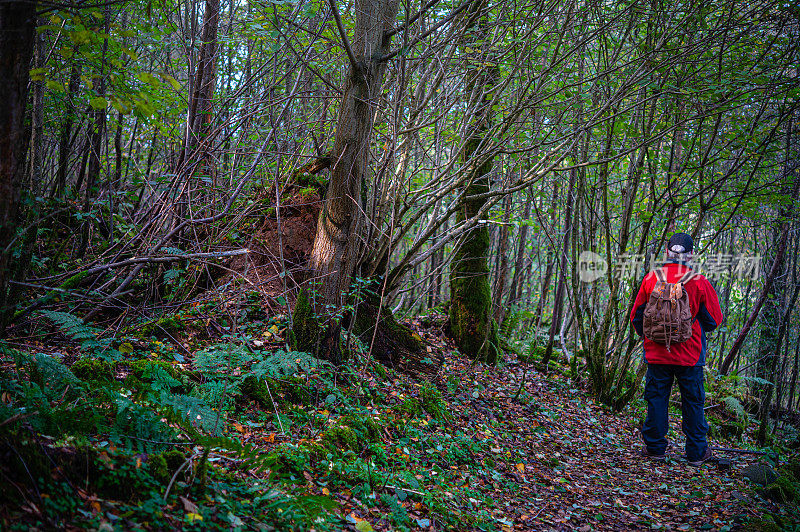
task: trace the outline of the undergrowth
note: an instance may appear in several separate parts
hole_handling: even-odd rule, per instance
[[[415,383],[385,368],[366,370],[359,356],[337,369],[302,352],[256,346],[249,338],[231,338],[199,348],[182,364],[170,349],[152,349],[160,340],[128,331],[124,340],[104,338],[101,331],[66,313],[41,313],[43,327],[52,322],[77,350],[77,360],[60,352],[25,352],[1,344],[0,400],[0,470],[7,481],[0,490],[0,497],[12,503],[0,507],[2,529],[83,527],[90,528],[200,529],[337,530],[347,523],[369,530],[363,518],[341,512],[333,492],[380,510],[382,525],[397,530],[410,530],[435,522],[450,528],[495,529],[492,516],[475,506],[484,497],[476,486],[459,485],[464,470],[477,467],[473,458],[485,445],[456,430],[441,393],[431,382]]]

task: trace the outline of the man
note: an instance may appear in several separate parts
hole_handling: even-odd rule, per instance
[[[687,263],[692,258],[693,244],[691,236],[684,233],[676,233],[669,239],[666,250],[667,262],[660,268],[663,273],[652,271],[645,276],[634,303],[630,318],[638,334],[644,337],[644,354],[648,367],[645,384],[644,397],[648,404],[647,416],[641,432],[646,447],[641,454],[663,461],[668,445],[668,409],[673,380],[677,380],[680,389],[682,408],[682,428],[686,438],[686,457],[689,464],[696,467],[711,459],[712,455],[706,439],[708,428],[704,413],[705,392],[703,382],[703,368],[707,349],[706,333],[715,329],[722,321],[722,314],[716,292],[707,279],[701,275],[694,273]],[[665,282],[674,284],[683,281],[680,288],[673,286],[672,291],[681,294],[684,290],[688,298],[691,326],[685,326],[687,340],[677,343],[649,338],[645,333],[645,309],[660,278],[662,288]]]

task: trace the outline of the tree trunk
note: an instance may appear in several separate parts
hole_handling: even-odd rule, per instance
[[[764,288],[748,319],[725,358],[720,368],[720,373],[724,375],[728,373],[742,345],[758,316],[761,309],[767,298],[779,272],[782,270],[792,220],[796,209],[790,205],[788,212],[781,210],[783,222],[781,226],[781,235],[778,241],[773,264],[766,277]],[[800,193],[800,176],[794,175],[790,168],[791,159],[790,152],[792,146],[793,120],[791,119],[787,123],[786,142],[786,158],[783,171],[785,183],[793,176],[793,184],[788,198],[795,199]]]
[[[356,0],[355,9],[356,16],[355,35],[352,47],[343,39],[351,61],[342,99],[332,154],[334,163],[310,258],[310,268],[319,283],[319,292],[315,296],[314,307],[324,321],[319,356],[338,364],[344,359],[340,341],[341,322],[337,314],[343,308],[353,275],[361,254],[361,235],[364,225],[363,185],[369,176],[369,148],[375,114],[386,64],[379,59],[387,53],[391,38],[383,35],[392,25],[399,7],[399,0]]]
[[[177,186],[182,187],[177,211],[179,215],[184,215],[193,201],[206,195],[202,193],[196,196],[194,192],[206,189],[190,178],[194,176],[205,179],[206,183],[217,186],[217,173],[211,150],[213,142],[211,123],[213,109],[212,102],[215,89],[218,41],[217,43],[220,6],[219,0],[206,0],[201,31],[201,41],[191,92],[189,96],[184,146],[178,161],[178,173],[182,178]]]
[[[521,226],[517,242],[517,246],[514,267],[514,272],[508,293],[506,305],[510,306],[516,303],[519,298],[519,290],[520,292],[522,272],[524,268],[526,246],[528,230],[529,226],[527,222],[530,218],[533,201],[533,196],[530,192],[527,196],[524,214],[523,218],[526,223]]]
[[[467,356],[490,363],[495,363],[499,355],[496,323],[492,317],[492,297],[489,281],[487,258],[490,243],[489,230],[486,224],[480,224],[457,243],[451,267],[450,280],[451,293],[450,316],[450,332],[457,346]],[[493,89],[497,82],[498,74],[497,67],[490,60],[488,46],[489,25],[487,0],[473,2],[467,10],[467,21],[465,33],[475,35],[475,42],[465,42],[475,49],[465,53],[472,56],[466,82],[469,99],[476,102],[468,117],[467,136],[462,156],[469,169],[457,218],[458,223],[474,217],[485,204],[486,198],[472,199],[478,195],[484,194],[490,190],[489,176],[493,166],[493,156],[486,156],[480,152],[484,139],[489,133],[492,121]]]
[[[62,197],[66,189],[67,176],[69,157],[71,152],[70,140],[72,133],[72,127],[76,110],[74,104],[80,84],[81,65],[78,61],[74,61],[71,67],[68,91],[68,100],[69,104],[65,112],[64,120],[61,128],[58,153],[58,160],[57,173],[51,194],[54,197],[58,198]],[[73,46],[73,53],[77,52],[78,45]]]
[[[0,3],[0,79],[4,81],[0,85],[0,137],[0,337],[2,337],[14,303],[8,299],[8,279],[10,253],[5,251],[14,239],[22,180],[25,169],[25,156],[29,137],[25,121],[31,56],[35,39],[36,2],[8,1]]]
[[[508,194],[504,199],[503,206],[504,210],[503,219],[503,224],[500,228],[498,238],[498,248],[497,250],[499,262],[495,280],[495,284],[493,293],[494,309],[494,320],[498,325],[502,323],[505,317],[506,307],[503,302],[508,272],[508,250],[510,213],[512,206],[512,195]]]

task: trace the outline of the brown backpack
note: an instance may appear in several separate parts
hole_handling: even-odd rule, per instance
[[[664,271],[660,268],[655,271],[657,281],[645,307],[643,327],[644,336],[657,343],[665,345],[669,352],[671,344],[684,342],[690,339],[693,333],[692,327],[693,317],[688,296],[684,286],[695,274],[691,270],[675,283],[667,283]]]

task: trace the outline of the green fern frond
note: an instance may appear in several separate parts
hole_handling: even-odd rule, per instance
[[[232,375],[234,369],[246,367],[254,360],[253,355],[248,352],[244,346],[227,343],[215,344],[195,353],[194,362],[196,368],[203,374],[217,375],[221,374],[228,375]]]
[[[81,319],[67,312],[49,311],[40,311],[40,314],[49,319],[58,326],[61,331],[72,339],[81,341],[88,340],[94,340],[101,331],[98,329],[85,325]]]
[[[721,399],[721,400],[731,412],[735,414],[739,419],[743,419],[747,418],[747,414],[741,402],[737,398],[730,396],[728,396]]]
[[[269,355],[264,359],[255,364],[251,370],[251,374],[257,378],[269,377],[282,378],[293,374],[299,371],[308,371],[325,365],[326,363],[304,352],[292,351],[288,352],[281,350],[277,350]]]

